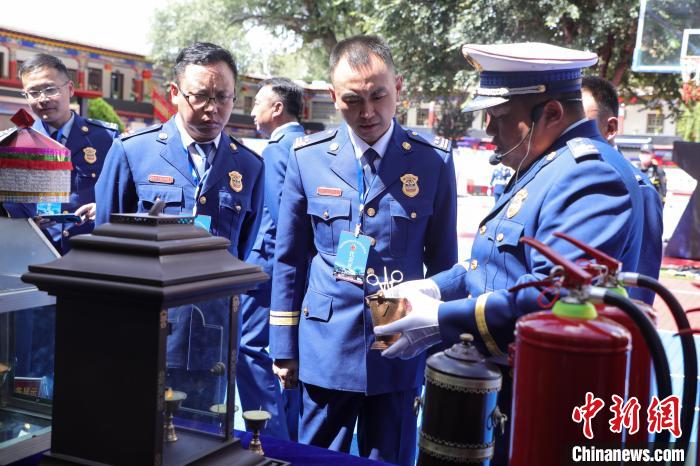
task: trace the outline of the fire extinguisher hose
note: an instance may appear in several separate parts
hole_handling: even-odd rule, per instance
[[[672,394],[672,390],[669,365],[665,351],[657,331],[652,322],[631,300],[609,289],[595,287],[590,289],[590,297],[601,300],[606,304],[617,307],[627,313],[639,328],[649,349],[652,359],[656,376],[657,391],[660,399],[664,399]],[[655,437],[654,448],[668,448],[670,434],[669,430],[664,430]]]
[[[677,442],[677,446],[686,450],[690,441],[690,436],[692,429],[695,412],[695,404],[697,393],[698,370],[697,365],[697,350],[689,321],[683,308],[674,295],[656,279],[636,273],[625,272],[618,274],[618,281],[627,286],[635,286],[650,289],[656,293],[665,302],[672,314],[679,332],[683,354],[684,370],[683,395],[681,419],[681,429],[684,434]]]

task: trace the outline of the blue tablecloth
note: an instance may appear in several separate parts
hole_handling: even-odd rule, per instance
[[[276,439],[271,437],[261,436],[261,441],[266,457],[277,459],[289,462],[294,466],[320,466],[324,465],[343,466],[380,466],[389,464],[359,457],[312,446]],[[38,465],[42,455],[35,455],[24,460],[12,464],[9,466],[33,466]],[[252,433],[236,431],[236,436],[241,439],[242,444],[246,449],[252,437]]]

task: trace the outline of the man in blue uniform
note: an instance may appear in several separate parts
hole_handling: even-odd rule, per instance
[[[546,257],[518,241],[524,236],[536,238],[571,260],[580,259],[584,254],[571,244],[551,235],[557,231],[566,233],[623,261],[623,270],[638,271],[644,217],[640,188],[629,163],[602,138],[594,121],[586,120],[581,101],[581,68],[593,65],[597,60],[596,55],[543,44],[502,44],[498,45],[464,45],[463,54],[481,73],[480,88],[467,110],[485,109],[489,118],[487,132],[492,136],[501,162],[515,171],[503,195],[481,223],[472,248],[471,259],[429,279],[405,284],[394,293],[408,296],[413,311],[402,320],[374,329],[378,334],[402,332],[402,339],[383,353],[388,357],[411,358],[437,342],[456,343],[460,333],[471,333],[486,356],[503,356],[512,340],[515,322],[521,316],[539,309],[540,288],[528,288],[512,293],[507,290],[515,285],[541,280],[549,274],[553,265]],[[506,376],[499,400],[500,409],[509,414],[511,378]],[[498,439],[494,464],[506,464],[508,439]]]
[[[175,81],[171,85],[171,97],[179,112],[166,123],[153,126],[115,140],[96,187],[98,225],[108,221],[112,212],[147,212],[159,199],[165,203],[164,214],[195,215],[197,224],[214,234],[231,240],[229,252],[242,261],[252,249],[260,222],[264,188],[263,162],[257,155],[223,132],[232,111],[235,98],[237,71],[233,58],[227,50],[209,43],[197,43],[180,50],[174,68]],[[168,342],[168,366],[171,370],[169,382],[174,388],[190,392],[185,405],[205,410],[223,401],[225,382],[217,363],[226,361],[228,345],[226,328],[230,299],[219,299],[168,310],[172,329]]]
[[[641,258],[637,272],[658,279],[662,256],[663,212],[662,199],[649,178],[634,168],[635,175],[640,185],[644,207],[644,225],[643,234],[644,254]],[[582,80],[582,96],[584,111],[588,119],[596,121],[599,130],[603,138],[615,148],[615,138],[618,131],[618,116],[619,107],[618,94],[613,84],[602,78],[595,76],[584,76]],[[630,288],[629,295],[634,298],[652,305],[656,296],[652,291],[641,288]]]
[[[449,268],[456,255],[456,193],[454,168],[449,142],[439,137],[428,142],[414,132],[402,129],[393,118],[403,79],[396,75],[389,47],[378,37],[356,36],[339,42],[330,57],[331,95],[345,122],[341,127],[297,140],[290,155],[280,209],[273,277],[270,319],[271,352],[284,383],[291,385],[301,379],[302,399],[299,438],[301,442],[348,452],[357,421],[359,454],[403,465],[412,464],[415,451],[416,420],[412,405],[422,381],[424,357],[407,361],[386,359],[370,347],[375,339],[365,297],[380,290],[365,279],[375,273],[384,281],[383,271],[399,271],[409,280],[435,273]]]
[[[493,197],[496,203],[500,197],[505,189],[506,184],[511,175],[511,171],[506,166],[500,165],[493,170],[492,175],[490,182]]]
[[[71,150],[73,169],[71,176],[71,188],[70,201],[66,203],[51,203],[29,204],[3,203],[2,207],[10,217],[25,218],[43,214],[75,213],[85,220],[80,223],[57,224],[44,229],[55,247],[62,255],[69,251],[69,238],[79,234],[90,233],[94,227],[95,209],[94,186],[99,176],[107,153],[118,131],[115,124],[84,118],[70,110],[70,100],[74,93],[73,83],[63,62],[57,57],[42,53],[33,56],[21,65],[18,74],[22,82],[24,95],[34,114],[38,117],[32,128],[56,140]]]
[[[269,142],[263,152],[265,168],[265,193],[261,224],[253,249],[246,261],[260,266],[272,277],[277,226],[279,219],[279,206],[289,154],[294,140],[306,134],[299,122],[303,106],[303,89],[288,78],[270,78],[261,82],[251,114],[254,118],[258,132],[269,138]],[[269,315],[271,286],[269,282],[241,297],[240,315],[242,319],[241,336],[237,366],[239,396],[245,409],[264,409],[273,415],[263,432],[279,438],[297,440],[299,390],[285,390],[281,394],[279,381],[273,372],[271,359],[268,352],[269,338]]]
[[[82,217],[82,223],[53,224],[48,222],[40,222],[44,232],[58,252],[63,255],[70,250],[69,239],[75,235],[89,233],[94,229],[95,203],[94,187],[109,149],[117,133],[117,126],[111,123],[84,118],[70,110],[70,100],[74,93],[73,83],[63,62],[55,56],[41,53],[31,57],[20,66],[18,74],[23,86],[23,94],[36,117],[33,129],[58,141],[71,151],[72,172],[69,203],[1,203],[0,214],[15,218],[31,218],[43,214],[62,214],[74,213]],[[50,398],[53,386],[53,348],[55,308],[49,307],[37,312],[22,312],[17,314],[16,328],[18,332],[15,336],[18,363],[15,369],[18,376],[44,377],[45,392]]]

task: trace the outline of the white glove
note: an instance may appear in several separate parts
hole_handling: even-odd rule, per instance
[[[421,293],[429,297],[436,299],[440,299],[441,295],[440,290],[436,283],[430,279],[422,279],[418,280],[414,280],[401,283],[385,291],[384,292],[384,296],[390,298],[399,298],[406,297],[414,293]]]
[[[438,307],[443,302],[415,291],[405,296],[408,301],[408,315],[399,320],[383,326],[375,326],[374,331],[375,335],[388,335],[398,333],[402,333],[401,337],[387,349],[382,352],[382,356],[389,358],[395,358],[408,359],[412,358],[441,341],[438,320]],[[426,280],[418,280],[417,282],[428,281]]]

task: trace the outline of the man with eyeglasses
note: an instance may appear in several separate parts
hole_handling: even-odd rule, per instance
[[[69,239],[75,235],[89,233],[93,230],[95,214],[95,201],[94,186],[99,176],[107,153],[119,131],[115,124],[82,117],[70,109],[70,100],[74,93],[73,83],[69,77],[67,68],[60,59],[52,55],[40,53],[31,57],[21,65],[18,74],[23,86],[22,94],[26,99],[37,119],[33,125],[34,129],[56,140],[70,149],[72,156],[73,171],[71,175],[71,190],[70,201],[66,203],[50,203],[28,204],[3,203],[2,207],[10,217],[31,217],[44,214],[74,213],[85,219],[80,223],[48,226],[45,231],[58,251],[63,255],[70,250]]]
[[[253,246],[260,222],[264,191],[264,172],[262,158],[223,131],[232,112],[235,99],[237,71],[234,59],[228,50],[210,43],[196,43],[179,51],[173,71],[176,80],[170,86],[172,102],[177,108],[177,114],[168,121],[121,137],[114,142],[96,187],[97,203],[97,224],[108,222],[111,213],[146,213],[159,199],[165,203],[164,214],[195,215],[197,224],[213,234],[231,240],[229,252],[241,260],[245,259]],[[208,411],[214,405],[225,401],[225,377],[215,376],[222,361],[227,368],[228,336],[226,329],[231,300],[227,298],[170,309],[169,315],[172,331],[168,338],[168,384],[189,394],[184,406]]]

